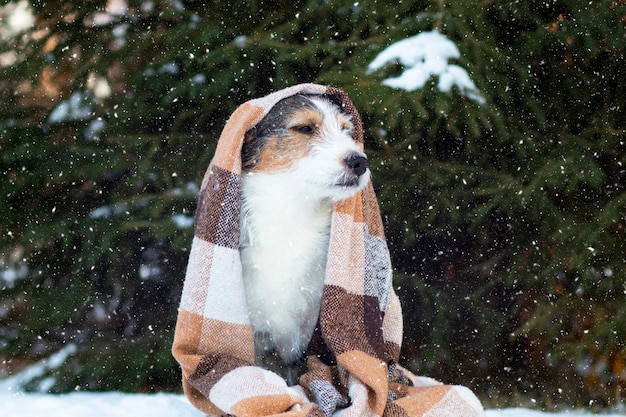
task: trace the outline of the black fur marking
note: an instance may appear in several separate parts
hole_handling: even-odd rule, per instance
[[[337,105],[342,112],[349,115],[345,110],[341,98],[337,95],[310,95],[298,94],[293,96],[285,98],[272,107],[267,115],[253,128],[246,132],[242,149],[242,166],[244,171],[253,169],[256,165],[258,161],[258,156],[269,138],[275,136],[283,136],[289,134],[286,127],[286,123],[289,116],[295,111],[304,108],[314,109],[315,107],[308,97],[322,97]]]

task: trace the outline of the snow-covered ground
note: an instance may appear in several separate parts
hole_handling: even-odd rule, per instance
[[[168,394],[132,394],[115,392],[103,393],[81,392],[60,395],[44,394],[0,393],[0,408],[2,417],[135,417],[204,417],[203,413],[195,409],[182,395]]]
[[[182,395],[170,394],[133,394],[114,392],[103,393],[81,392],[59,395],[0,392],[0,416],[5,417],[151,417],[204,417],[203,413],[195,409]],[[577,411],[557,413],[547,413],[518,408],[517,409],[487,410],[486,417],[548,417],[581,416],[590,417],[599,415]],[[604,417],[617,417],[617,414],[604,415]]]
[[[38,362],[16,374],[0,380],[0,417],[164,417],[204,417],[203,413],[194,408],[183,395],[163,393],[155,394],[137,394],[117,392],[76,392],[65,394],[50,394],[46,392],[55,384],[53,378],[44,378],[39,384],[39,393],[24,393],[24,386],[36,378],[44,376],[45,371],[58,368],[75,352],[76,347],[70,344],[49,357]],[[591,417],[600,415],[582,411],[576,411],[557,413],[547,413],[519,408],[486,411],[487,417],[549,417],[580,416]],[[617,417],[618,414],[605,414],[604,417]]]

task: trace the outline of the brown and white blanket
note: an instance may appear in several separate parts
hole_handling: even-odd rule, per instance
[[[243,104],[231,115],[221,134],[214,157],[203,179],[196,213],[194,234],[173,345],[173,354],[182,367],[184,391],[193,405],[210,415],[263,416],[340,416],[351,417],[374,416],[484,416],[481,404],[471,391],[465,387],[443,385],[429,378],[417,377],[398,365],[402,335],[402,320],[400,304],[392,286],[392,270],[376,198],[371,184],[363,191],[333,206],[330,245],[319,322],[307,353],[308,371],[301,377],[299,385],[288,386],[281,377],[255,365],[253,331],[248,316],[239,251],[239,232],[241,148],[245,132],[255,126],[279,100],[298,93],[335,95],[340,98],[355,123],[354,139],[363,146],[363,131],[360,116],[345,93],[339,89],[313,84],[300,84]]]

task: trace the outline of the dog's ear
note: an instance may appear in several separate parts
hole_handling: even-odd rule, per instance
[[[254,127],[253,127],[247,131],[245,133],[243,141],[244,147],[252,141],[256,136],[256,131],[257,129],[255,125]]]
[[[258,154],[260,150],[261,146],[258,139],[257,134],[257,129],[258,128],[254,127],[245,133],[241,152],[242,164],[242,169],[252,169],[257,164],[258,160]]]

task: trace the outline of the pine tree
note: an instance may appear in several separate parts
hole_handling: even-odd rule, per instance
[[[480,396],[506,404],[514,394],[543,399],[545,405],[594,400],[608,405],[623,393],[626,330],[624,278],[625,146],[624,20],[626,5],[616,1],[490,2],[480,6],[470,1],[398,3],[339,1],[252,2],[125,1],[126,9],[117,12],[106,2],[33,3],[34,26],[15,36],[0,36],[2,69],[0,119],[0,206],[6,209],[1,236],[0,357],[38,359],[72,342],[78,351],[57,371],[55,389],[178,390],[179,372],[169,352],[190,241],[196,193],[225,120],[239,103],[297,82],[316,82],[341,87],[352,97],[366,124],[366,141],[405,314],[404,362],[417,372],[475,388]],[[416,91],[389,88],[381,82],[404,72],[401,64],[391,64],[372,72],[366,68],[382,50],[396,41],[434,30],[454,42],[461,56],[449,62],[466,69],[485,102],[474,99],[459,88],[441,92],[437,75]]]

